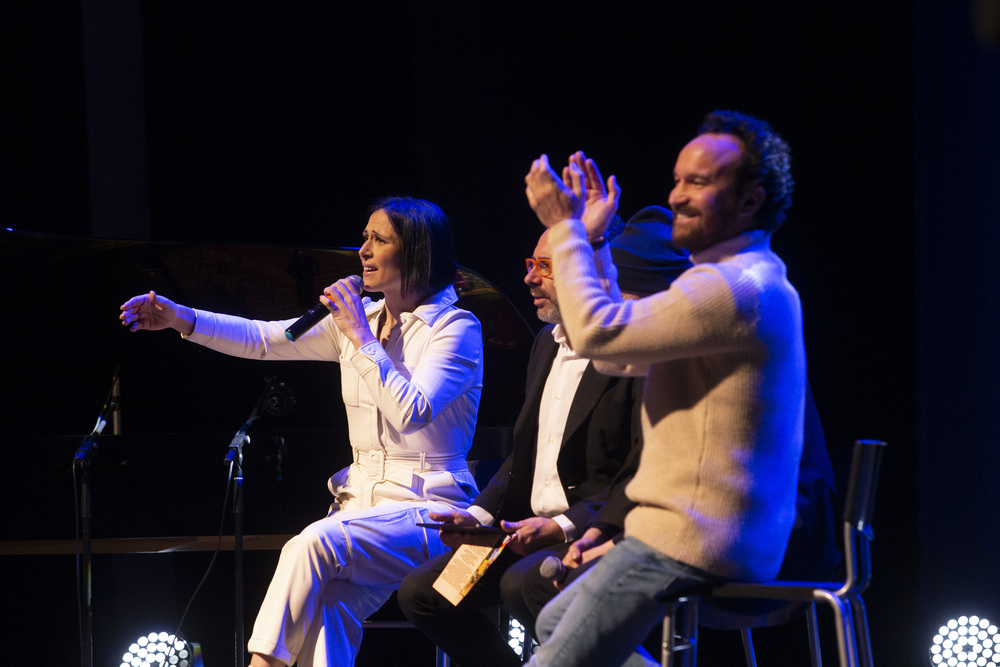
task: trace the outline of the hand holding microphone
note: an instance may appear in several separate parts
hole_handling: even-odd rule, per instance
[[[544,578],[551,581],[558,587],[565,580],[567,573],[567,569],[564,563],[556,556],[548,556],[542,560],[539,566],[539,574]]]
[[[290,341],[295,341],[303,334],[315,326],[331,312],[326,303],[322,301],[314,306],[285,330],[285,336]],[[344,283],[348,284],[355,295],[360,295],[363,289],[363,282],[360,276],[351,275],[328,288],[324,291],[329,293],[335,288],[337,284]],[[338,308],[328,295],[328,299],[334,305],[334,309]]]
[[[589,562],[607,553],[614,545],[614,541],[608,539],[598,527],[589,527],[582,536],[571,544],[565,556],[562,560],[554,556],[547,556],[539,565],[539,574],[544,578],[553,582],[556,587],[562,589],[569,571],[580,567]]]

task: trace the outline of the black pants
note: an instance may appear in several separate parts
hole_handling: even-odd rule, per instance
[[[551,582],[544,581],[538,574],[538,565],[548,554],[562,556],[567,548],[562,546],[557,552],[545,550],[521,557],[511,551],[504,551],[457,607],[453,605],[433,589],[433,584],[451,558],[451,552],[421,565],[404,579],[397,594],[399,605],[406,617],[436,643],[460,667],[518,667],[522,662],[498,631],[496,623],[482,613],[483,609],[501,605],[534,636],[534,620],[538,610],[558,592]],[[522,590],[526,584],[527,600]]]

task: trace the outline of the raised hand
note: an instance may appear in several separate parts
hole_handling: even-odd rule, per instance
[[[604,235],[610,222],[617,211],[621,192],[614,175],[610,176],[605,183],[595,161],[586,157],[582,150],[577,152],[570,156],[568,165],[564,170],[564,181],[571,165],[575,165],[583,173],[586,197],[583,212],[580,218],[587,230],[589,239],[593,242],[598,240]]]
[[[585,177],[579,166],[571,163],[564,171],[561,179],[551,168],[547,155],[543,154],[533,162],[531,168],[525,177],[526,193],[529,203],[544,226],[549,227],[569,218],[578,218],[582,215],[586,198]]]

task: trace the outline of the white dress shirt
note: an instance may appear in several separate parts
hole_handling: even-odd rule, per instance
[[[575,526],[562,514],[569,507],[565,492],[559,476],[557,464],[570,409],[581,379],[589,361],[575,353],[570,347],[561,325],[555,325],[552,334],[559,347],[544,386],[539,409],[539,423],[535,465],[531,497],[531,507],[536,516],[553,518],[562,528],[568,541],[577,538]]]

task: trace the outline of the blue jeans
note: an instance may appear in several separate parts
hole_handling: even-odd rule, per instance
[[[721,579],[674,560],[634,538],[625,538],[605,555],[598,563],[545,606],[538,617],[536,628],[542,643],[528,664],[534,667],[612,667],[617,666],[634,667],[650,664],[636,652],[637,646],[662,619],[666,608],[665,601],[683,594],[686,590],[718,584]]]

